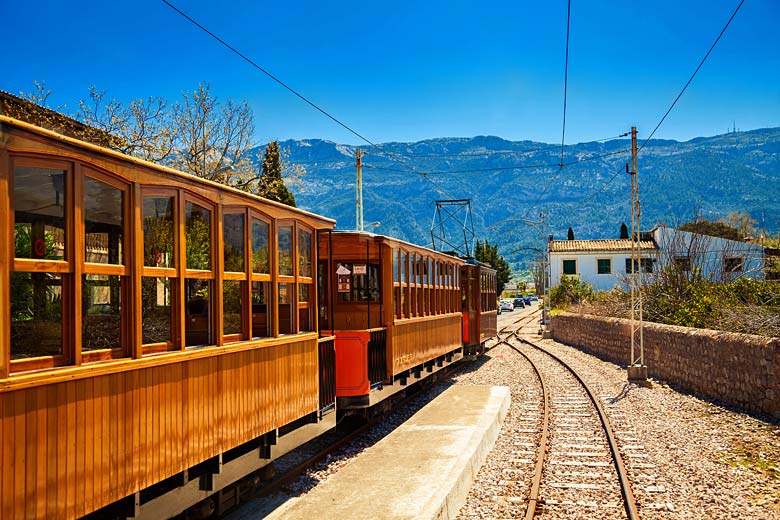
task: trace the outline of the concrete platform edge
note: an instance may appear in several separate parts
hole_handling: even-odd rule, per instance
[[[491,388],[491,394],[499,399],[494,405],[498,407],[497,414],[490,409],[486,410],[486,420],[488,424],[472,433],[472,437],[481,436],[481,441],[467,444],[474,447],[471,453],[463,456],[452,470],[447,480],[448,484],[443,488],[441,493],[433,497],[421,512],[420,518],[427,518],[439,520],[454,520],[457,516],[460,509],[464,504],[477,473],[495,444],[509,408],[511,399],[509,386],[496,386]]]

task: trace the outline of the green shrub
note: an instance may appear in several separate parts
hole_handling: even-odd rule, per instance
[[[552,308],[561,309],[565,309],[572,304],[579,304],[586,300],[591,299],[594,294],[594,290],[592,286],[586,282],[579,280],[578,277],[562,275],[559,284],[550,290],[550,301]]]

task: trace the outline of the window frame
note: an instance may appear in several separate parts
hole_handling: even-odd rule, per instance
[[[596,275],[612,275],[612,257],[603,257],[601,258],[596,258]],[[608,262],[607,272],[602,272],[600,262]]]
[[[65,303],[75,302],[77,273],[76,264],[77,252],[74,237],[76,222],[74,206],[76,198],[75,183],[79,163],[58,158],[50,158],[18,154],[9,154],[7,182],[9,206],[8,211],[8,237],[11,244],[15,244],[15,228],[16,222],[14,192],[15,171],[17,167],[29,167],[64,171],[66,192],[64,202],[65,234],[63,260],[54,260],[23,258],[17,258],[13,247],[9,247],[10,259],[9,274],[14,272],[33,273],[55,273],[61,276],[61,349],[59,354],[16,359],[10,359],[13,348],[9,337],[8,364],[10,374],[80,364],[80,344],[77,349],[76,340],[80,334],[79,327],[75,326],[75,320],[80,312],[80,296],[78,301],[79,309]],[[9,314],[9,333],[11,323]]]
[[[561,275],[572,276],[577,276],[578,272],[578,259],[574,258],[561,258]],[[566,268],[567,262],[574,262],[574,273],[567,273]]]

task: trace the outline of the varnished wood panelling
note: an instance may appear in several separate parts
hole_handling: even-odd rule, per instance
[[[392,374],[395,375],[415,366],[449,352],[461,346],[462,338],[460,312],[432,317],[396,321],[392,329],[389,340],[392,347],[388,350],[392,360]]]
[[[493,310],[480,313],[480,342],[483,342],[497,335],[497,313]]]
[[[135,492],[235,446],[317,410],[318,404],[317,342],[315,338],[299,341],[291,337],[288,343],[164,365],[0,393],[0,468],[2,472],[0,510],[3,519],[26,518],[71,518],[81,516]]]

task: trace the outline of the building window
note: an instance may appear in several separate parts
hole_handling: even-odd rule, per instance
[[[676,257],[672,260],[677,271],[682,272],[691,272],[691,259],[688,257]]]
[[[744,272],[744,261],[743,257],[728,257],[724,259],[724,271],[733,273],[736,272]]]
[[[611,259],[597,259],[597,274],[611,274],[612,270],[612,263]]]
[[[563,275],[577,275],[577,260],[563,260]]]
[[[655,259],[649,258],[641,258],[641,265],[642,267],[641,272],[648,273],[652,273]],[[626,273],[631,274],[632,272],[631,265],[632,267],[632,259],[630,258],[625,259]],[[633,264],[636,266],[636,263]],[[639,272],[639,269],[636,270]]]

